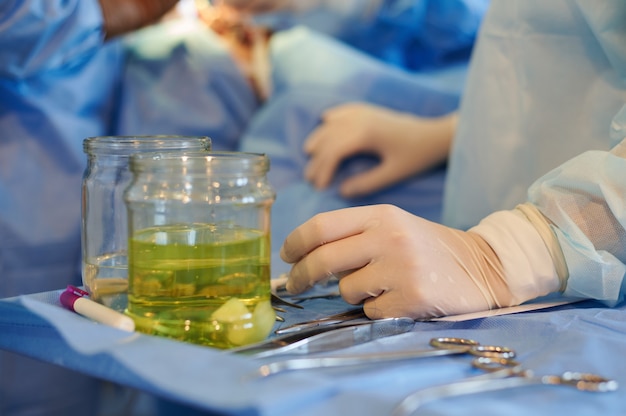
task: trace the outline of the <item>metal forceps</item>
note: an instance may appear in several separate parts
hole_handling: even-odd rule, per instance
[[[461,354],[470,354],[477,357],[511,360],[515,357],[515,351],[505,347],[495,346],[484,346],[475,341],[461,338],[437,338],[430,341],[430,345],[435,348],[424,350],[409,350],[375,353],[353,354],[317,357],[297,358],[274,362],[263,365],[257,370],[257,375],[263,377],[287,371],[296,370],[324,368],[379,364],[379,363],[413,359]]]
[[[486,374],[468,378],[460,381],[419,390],[405,397],[394,409],[392,416],[409,416],[415,413],[421,405],[427,402],[443,398],[493,391],[531,385],[561,385],[570,386],[582,391],[599,392],[608,392],[615,391],[618,387],[618,383],[614,380],[604,378],[598,375],[568,371],[560,375],[548,375],[540,377],[535,376],[531,370],[524,369],[521,364],[511,357],[479,356],[472,361],[473,367],[486,371]],[[431,345],[439,342],[442,338],[431,340]],[[457,340],[452,338],[447,340]]]

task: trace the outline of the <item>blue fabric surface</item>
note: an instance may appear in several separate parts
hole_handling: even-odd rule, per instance
[[[84,373],[141,389],[165,398],[213,412],[227,414],[298,415],[387,415],[404,396],[417,389],[457,380],[480,373],[470,367],[470,358],[462,356],[439,357],[356,368],[313,370],[285,373],[262,379],[250,379],[250,375],[260,364],[268,361],[233,355],[227,352],[150,336],[126,333],[94,323],[58,306],[59,291],[0,300],[0,348],[30,356]],[[458,322],[417,322],[412,332],[359,345],[343,351],[364,352],[428,348],[429,339],[436,336],[458,336],[475,339],[483,344],[504,345],[517,350],[519,361],[538,375],[557,374],[570,370],[596,373],[617,380],[622,387],[616,392],[603,394],[576,391],[572,388],[536,386],[435,401],[427,404],[419,414],[446,415],[467,414],[468,410],[486,415],[569,414],[623,415],[626,404],[622,390],[626,384],[626,363],[620,359],[626,346],[626,305],[622,304],[615,308],[606,308],[592,301],[547,310]],[[288,310],[285,324],[347,307],[340,299],[303,301],[304,311]]]

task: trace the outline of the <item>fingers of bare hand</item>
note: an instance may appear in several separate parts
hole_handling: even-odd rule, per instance
[[[326,125],[322,124],[316,128],[306,139],[303,144],[303,149],[305,153],[310,154],[315,153],[318,147],[318,143],[324,141],[325,133],[324,135],[325,130],[325,126]]]
[[[396,173],[390,163],[383,163],[370,169],[366,170],[347,179],[342,183],[340,189],[341,195],[347,198],[370,194],[395,183],[402,178],[398,178]]]
[[[311,159],[305,170],[305,178],[317,189],[326,189],[331,183],[338,165],[334,160],[325,160],[320,157],[316,157]]]

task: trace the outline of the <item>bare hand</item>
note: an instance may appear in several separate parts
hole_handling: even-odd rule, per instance
[[[340,187],[341,194],[345,197],[354,197],[370,194],[438,165],[446,160],[456,125],[456,115],[451,115],[439,118],[423,118],[363,103],[351,103],[332,108],[323,114],[322,123],[305,141],[304,150],[311,157],[305,169],[305,177],[316,187],[320,189],[326,188],[331,182],[341,162],[349,157],[361,154],[374,155],[380,157],[380,162],[376,167],[345,180]]]

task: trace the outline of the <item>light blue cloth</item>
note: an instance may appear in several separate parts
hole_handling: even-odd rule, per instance
[[[626,101],[626,3],[621,0],[582,1],[496,0],[492,4],[485,18],[470,66],[465,94],[463,98],[458,131],[450,158],[445,190],[443,223],[466,230],[494,211],[511,208],[526,200],[528,187],[538,178],[573,157],[587,150],[609,150],[614,143],[610,137],[611,121]]]
[[[94,323],[58,306],[59,291],[0,301],[0,348],[18,352],[151,393],[212,414],[281,416],[286,415],[318,415],[339,416],[388,415],[404,396],[416,390],[454,381],[483,373],[470,367],[470,356],[437,357],[353,368],[291,372],[259,380],[249,377],[262,364],[273,360],[234,356],[227,352],[146,335],[130,334]],[[503,345],[517,350],[519,362],[539,376],[574,371],[592,372],[617,381],[621,387],[617,392],[604,394],[581,392],[566,386],[535,386],[439,400],[426,404],[419,414],[455,415],[468,414],[520,416],[530,414],[602,414],[608,416],[623,416],[624,402],[623,390],[626,385],[626,362],[620,359],[626,340],[626,304],[610,310],[592,301],[549,310],[486,318],[462,322],[417,322],[412,332],[379,340],[327,355],[349,352],[372,352],[429,349],[428,342],[432,337],[457,336],[473,339],[485,345]],[[293,322],[293,314],[301,319],[339,305],[342,301],[316,300],[304,303],[305,311],[284,313],[288,323]]]
[[[70,284],[80,284],[80,232],[81,180],[86,160],[82,150],[82,141],[85,137],[104,134],[113,115],[112,101],[120,71],[120,54],[116,44],[102,45],[102,18],[98,2],[94,0],[53,1],[45,0],[3,1],[0,5],[0,296],[4,297],[55,289]],[[0,357],[0,414],[9,416],[43,414],[51,415],[92,414],[96,411],[96,380],[69,371],[3,352]]]
[[[0,17],[0,236],[0,294],[7,296],[53,289],[68,283],[79,283],[80,243],[80,184],[86,161],[82,148],[83,138],[107,133],[109,123],[113,116],[113,98],[121,67],[120,51],[116,44],[102,45],[102,20],[98,3],[94,1],[47,2],[34,0],[23,2],[5,2]]]

